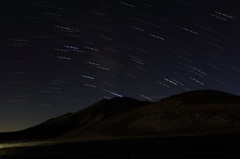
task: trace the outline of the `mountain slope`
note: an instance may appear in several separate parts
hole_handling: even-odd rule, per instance
[[[127,112],[122,113],[117,116],[109,116],[108,119],[104,120],[98,124],[88,128],[79,127],[68,132],[63,135],[65,137],[72,137],[89,138],[96,137],[116,137],[120,136],[124,137],[141,136],[163,136],[202,135],[215,134],[236,133],[240,132],[240,97],[222,92],[210,90],[203,90],[201,91],[197,91],[187,92],[164,99],[164,100],[140,107]]]
[[[0,139],[3,139],[4,134],[6,139],[41,138],[51,138],[56,137],[64,139],[70,139],[68,138],[78,139],[128,137],[153,136],[181,136],[226,134],[227,133],[240,133],[240,97],[226,93],[212,90],[202,90],[200,91],[194,91],[172,96],[155,103],[143,102],[128,98],[115,98],[108,100],[103,100],[98,102],[93,105],[75,113],[68,114],[55,118],[49,120],[39,125],[19,132],[14,133],[0,134]]]
[[[141,101],[126,97],[121,98],[115,98],[108,100],[102,100],[86,108],[75,113],[69,113],[49,120],[39,125],[20,131],[16,132],[4,133],[0,133],[0,140],[7,140],[12,139],[10,140],[33,139],[38,139],[53,138],[58,136],[64,133],[78,128],[78,127],[85,128],[91,127],[91,125],[96,125],[102,122],[102,120],[106,119],[110,116],[115,116],[119,114],[125,113],[134,109],[141,107],[150,103],[151,102]]]

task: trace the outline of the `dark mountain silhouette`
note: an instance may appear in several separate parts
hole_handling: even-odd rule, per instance
[[[103,100],[75,113],[66,114],[49,120],[41,124],[31,128],[17,132],[7,133],[0,133],[0,140],[44,139],[49,138],[74,139],[104,139],[109,138],[159,136],[193,136],[225,134],[235,134],[240,132],[240,97],[223,92],[211,90],[203,90],[199,91],[195,91],[187,92],[169,97],[154,103],[139,101],[127,97],[121,98],[115,98],[108,100]]]
[[[192,91],[186,92],[163,99],[162,101],[171,100],[177,100],[183,104],[209,104],[214,103],[212,104],[221,103],[226,103],[226,104],[230,103],[239,102],[239,96],[234,95],[224,92],[213,90],[200,90],[196,91]]]
[[[93,125],[101,123],[103,120],[107,120],[110,116],[112,117],[117,115],[122,114],[142,106],[150,104],[150,102],[144,101],[144,102],[133,99],[126,97],[121,98],[113,98],[109,100],[104,99],[82,110],[75,113],[70,113],[54,118],[50,119],[45,122],[41,124],[21,131],[5,133],[0,133],[0,140],[13,140],[36,139],[42,139],[53,138],[63,134],[71,130],[74,130],[80,127],[83,128],[91,127]]]

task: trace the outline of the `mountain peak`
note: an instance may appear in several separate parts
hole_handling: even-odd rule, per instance
[[[82,113],[84,111],[93,114],[97,114],[102,113],[100,114],[105,114],[105,115],[110,113],[110,114],[122,112],[131,110],[145,105],[151,104],[151,102],[145,101],[140,101],[132,98],[126,97],[116,97],[109,99],[105,99],[101,100],[90,106],[84,109],[79,111],[79,113]]]
[[[116,97],[109,99],[105,99],[101,100],[93,105],[98,104],[105,104],[103,105],[110,104],[119,104],[117,105],[126,104],[132,104],[141,103],[143,102],[147,104],[149,104],[152,102],[144,101],[140,101],[133,98],[127,97]]]
[[[160,101],[176,100],[182,103],[183,104],[197,104],[195,103],[202,104],[221,103],[226,103],[231,102],[231,103],[240,101],[240,97],[232,94],[220,91],[214,90],[208,89],[210,90],[198,90],[194,91],[184,92],[180,94],[171,96]]]

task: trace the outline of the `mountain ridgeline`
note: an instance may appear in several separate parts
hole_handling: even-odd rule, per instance
[[[121,98],[115,98],[108,100],[102,100],[90,106],[75,113],[70,113],[49,120],[41,124],[18,132],[0,133],[0,140],[10,140],[45,139],[51,138],[64,139],[80,139],[78,140],[124,138],[143,137],[158,137],[181,136],[200,136],[211,135],[232,134],[236,134],[240,133],[240,97],[228,93],[211,90],[201,90],[199,91],[195,91],[187,92],[169,97],[157,102],[152,103],[145,101],[140,101],[130,98],[125,97]]]

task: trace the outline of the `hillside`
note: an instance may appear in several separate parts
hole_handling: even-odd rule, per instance
[[[14,140],[37,139],[41,139],[54,138],[59,136],[69,131],[77,129],[80,127],[83,128],[88,128],[92,126],[92,125],[96,125],[100,123],[104,120],[109,118],[109,116],[113,117],[127,112],[142,106],[150,104],[150,102],[143,101],[145,102],[126,97],[121,98],[113,98],[109,100],[102,100],[86,108],[74,113],[70,113],[54,118],[50,119],[43,123],[27,129],[21,131],[15,132],[4,133],[0,133],[0,140]]]
[[[164,136],[194,136],[240,133],[240,97],[222,92],[210,90],[202,90],[200,91],[194,91],[172,96],[155,103],[144,102],[129,98],[115,98],[108,100],[103,100],[75,113],[71,113],[55,118],[49,120],[39,125],[19,132],[0,134],[0,139],[37,139],[50,138],[73,139],[91,139],[129,137]]]
[[[237,96],[222,92],[210,90],[204,90],[202,91],[196,91],[188,92],[173,96],[154,103],[149,104],[127,112],[122,113],[116,116],[110,116],[101,122],[90,127],[79,127],[68,132],[63,135],[65,137],[71,137],[90,138],[94,137],[98,138],[105,137],[120,137],[118,136],[126,137],[149,136],[182,136],[205,135],[210,135],[230,133],[236,133],[240,132],[240,98]]]

